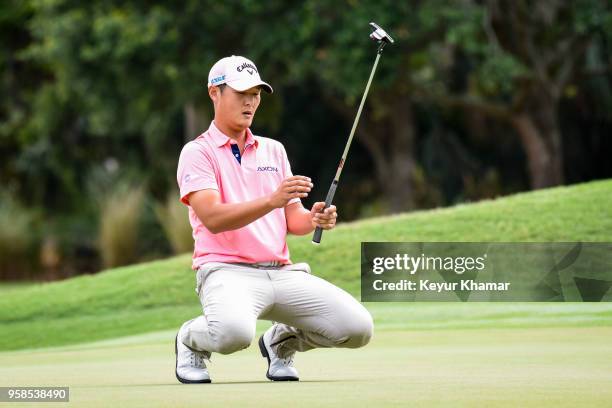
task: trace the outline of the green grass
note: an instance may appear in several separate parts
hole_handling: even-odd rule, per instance
[[[209,367],[214,384],[186,386],[174,379],[174,337],[181,322],[202,312],[193,288],[195,284],[189,254],[175,258],[106,271],[93,276],[83,276],[55,283],[0,286],[0,351],[0,376],[3,386],[70,386],[71,403],[53,406],[88,407],[165,407],[169,406],[280,407],[358,406],[473,407],[610,407],[612,400],[612,303],[366,303],[375,320],[375,334],[369,346],[358,350],[315,350],[297,355],[296,362],[302,380],[298,383],[270,383],[264,378],[266,365],[255,346],[229,356],[215,355]],[[522,194],[491,201],[344,224],[325,236],[322,246],[312,247],[309,236],[289,238],[293,261],[309,261],[314,272],[358,295],[359,288],[360,241],[612,241],[612,180]],[[258,334],[271,324],[258,322]],[[41,405],[20,403],[20,407]]]
[[[4,282],[0,283],[0,296],[4,295],[10,291],[17,289],[22,289],[28,287],[30,287],[36,285],[40,285],[40,283],[32,282],[28,281],[24,281],[22,282]]]
[[[495,200],[457,206],[452,208],[418,212],[342,224],[334,231],[324,234],[322,246],[314,247],[310,244],[310,236],[289,238],[293,262],[308,261],[314,273],[335,283],[355,294],[359,292],[360,241],[612,241],[612,181],[608,180],[515,195]],[[0,291],[0,350],[65,345],[178,327],[184,320],[201,312],[194,290],[194,276],[190,268],[190,255],[183,255],[165,260],[110,270],[95,275],[79,277],[60,282],[28,285]],[[610,309],[606,304],[581,306],[533,304],[507,308],[488,305],[467,306],[456,304],[414,304],[406,307],[393,305],[367,305],[384,325],[386,311],[398,307],[412,312],[404,321],[388,323],[394,327],[412,329],[424,328],[471,327],[470,317],[474,311],[490,314],[501,327],[552,325],[562,326],[600,325],[610,324]],[[541,317],[542,309],[554,313],[549,321]],[[430,318],[419,320],[423,315],[429,313]]]
[[[300,383],[272,383],[265,379],[266,364],[254,344],[246,350],[226,356],[214,355],[209,368],[214,383],[202,385],[181,385],[174,377],[173,330],[88,344],[51,349],[5,352],[0,353],[0,375],[4,386],[42,385],[70,387],[70,403],[54,403],[53,406],[85,407],[185,407],[189,406],[226,407],[395,407],[400,406],[423,407],[609,407],[612,400],[612,368],[609,363],[612,355],[612,327],[497,329],[492,324],[485,328],[453,331],[423,330],[408,331],[378,330],[369,346],[358,350],[315,350],[299,354],[295,359],[301,378]],[[42,406],[21,403],[14,406]]]

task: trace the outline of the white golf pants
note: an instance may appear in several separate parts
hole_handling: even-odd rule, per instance
[[[320,347],[338,347],[357,348],[367,344],[373,333],[373,322],[370,313],[348,293],[328,282],[310,274],[309,264],[303,263],[274,267],[257,267],[247,264],[211,262],[202,266],[196,273],[196,288],[203,310],[203,314],[187,323],[181,339],[185,345],[195,350],[228,354],[248,347],[254,338],[257,319],[276,321],[272,341],[280,358],[284,358],[295,351],[305,351]]]

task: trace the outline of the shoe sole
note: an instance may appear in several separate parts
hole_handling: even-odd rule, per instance
[[[178,338],[178,333],[175,339],[175,361],[176,359],[175,368],[175,374],[178,381],[185,384],[192,384],[211,383],[211,379],[195,380],[190,380],[184,379],[179,376],[177,371],[178,365],[178,350],[177,346]]]
[[[271,361],[267,350],[264,343],[263,334],[259,339],[258,343],[260,351],[263,357],[267,359],[268,363],[268,370],[266,373],[267,378],[273,381],[299,381],[299,377],[289,376],[280,376],[274,377],[269,374],[269,369]]]

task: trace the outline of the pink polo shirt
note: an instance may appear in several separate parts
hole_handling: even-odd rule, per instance
[[[219,191],[222,203],[239,203],[249,201],[269,195],[275,191],[283,179],[292,176],[289,162],[283,145],[276,140],[253,135],[248,128],[244,152],[239,163],[230,146],[236,142],[224,134],[212,122],[208,130],[184,146],[180,155],[177,173],[177,179],[180,190],[181,201],[188,206],[194,241],[193,270],[207,262],[244,262],[249,263],[275,261],[290,263],[289,252],[286,242],[287,228],[284,208],[276,209],[240,229],[213,234],[202,223],[189,203],[187,196],[193,192],[206,189],[213,189]],[[293,198],[288,205],[301,200]]]

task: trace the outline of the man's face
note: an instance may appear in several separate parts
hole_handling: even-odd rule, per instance
[[[235,90],[229,86],[225,86],[222,92],[217,86],[211,93],[215,108],[215,117],[233,129],[242,130],[251,126],[256,111],[259,105],[261,96],[261,90],[259,86],[241,92]]]

